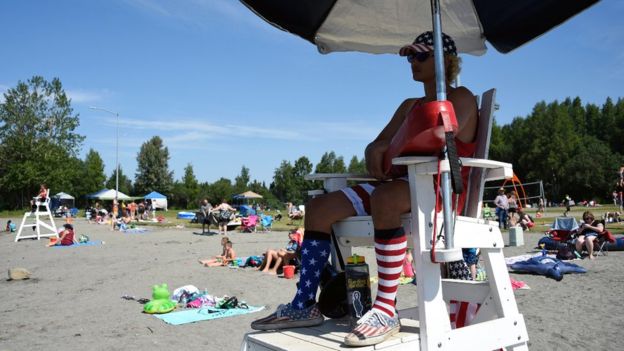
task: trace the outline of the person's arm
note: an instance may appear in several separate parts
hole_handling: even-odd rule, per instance
[[[599,222],[595,225],[589,225],[585,223],[583,223],[582,228],[581,226],[583,232],[587,230],[596,232],[597,233],[601,233],[604,231],[604,227],[602,223],[600,222]]]
[[[464,87],[460,87],[450,92],[447,99],[453,104],[453,106],[458,124],[458,129],[455,136],[460,140],[467,143],[473,142],[476,136],[476,132],[478,123],[478,110],[475,96],[471,91]]]
[[[392,139],[400,127],[409,111],[414,105],[417,99],[407,99],[401,103],[388,123],[376,138],[375,140],[368,144],[365,150],[365,158],[367,170],[369,174],[377,179],[383,180],[387,178],[383,171],[384,154],[388,148]]]

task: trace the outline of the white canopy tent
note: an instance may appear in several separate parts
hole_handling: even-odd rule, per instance
[[[88,199],[109,200],[114,200],[116,191],[113,189],[104,189],[100,191],[86,196]],[[135,199],[121,192],[117,192],[117,199],[120,200],[124,200],[126,201]]]

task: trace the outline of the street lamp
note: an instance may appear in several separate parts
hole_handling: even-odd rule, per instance
[[[119,181],[119,161],[118,157],[119,151],[118,152],[119,146],[119,114],[103,108],[92,106],[88,107],[94,110],[98,110],[106,112],[112,114],[116,116],[116,162],[115,160],[116,166],[116,179],[115,198],[115,202],[118,203]]]

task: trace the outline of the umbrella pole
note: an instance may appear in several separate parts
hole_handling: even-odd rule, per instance
[[[432,16],[434,40],[434,53],[436,80],[436,96],[438,101],[447,101],[444,60],[442,39],[441,16],[440,0],[431,0]],[[450,171],[444,171],[441,175],[441,184],[443,208],[444,231],[445,239],[445,249],[454,249],[454,224],[452,220],[451,191]],[[444,154],[444,158],[448,159],[447,149],[445,146]]]

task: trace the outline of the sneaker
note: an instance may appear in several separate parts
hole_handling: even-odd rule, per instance
[[[251,328],[255,330],[274,330],[291,328],[317,326],[323,323],[324,319],[316,304],[302,310],[295,310],[289,302],[288,304],[280,304],[274,313],[264,318],[252,322]]]
[[[384,313],[373,308],[357,321],[358,326],[349,334],[346,336],[344,341],[347,346],[359,346],[376,345],[386,340],[400,331],[400,324],[397,313],[393,318]]]

